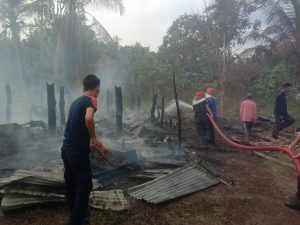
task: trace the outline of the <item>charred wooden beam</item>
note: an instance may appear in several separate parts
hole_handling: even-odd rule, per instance
[[[123,105],[122,92],[122,88],[120,87],[115,86],[116,103],[116,127],[117,133],[121,133],[123,129],[123,121],[122,123],[123,117]]]
[[[48,84],[47,82],[47,95],[48,113],[48,126],[49,130],[53,130],[52,131],[56,130],[56,104],[54,88],[54,84]]]
[[[151,112],[151,122],[154,122],[155,120],[155,112],[157,99],[157,95],[153,95],[152,105]]]
[[[59,104],[60,112],[61,126],[64,126],[66,124],[65,109],[65,96],[64,87],[60,87],[60,99]]]
[[[5,85],[6,95],[6,118],[7,122],[10,122],[11,120],[11,113],[12,97],[11,86],[8,84]]]

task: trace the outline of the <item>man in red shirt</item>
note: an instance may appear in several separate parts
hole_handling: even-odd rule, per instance
[[[243,123],[245,131],[245,136],[248,141],[250,140],[251,129],[252,129],[253,124],[256,120],[257,115],[256,108],[256,104],[252,99],[252,94],[250,93],[247,94],[247,99],[241,103],[240,110],[240,119]]]

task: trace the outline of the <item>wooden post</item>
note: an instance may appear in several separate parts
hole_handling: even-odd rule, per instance
[[[8,123],[11,121],[11,113],[12,97],[11,86],[8,84],[7,83],[5,87],[6,93],[6,119]]]
[[[161,113],[161,126],[163,129],[164,125],[164,113],[165,103],[165,99],[163,96],[162,98]]]
[[[61,126],[64,126],[66,124],[65,111],[65,100],[64,87],[60,87],[60,99],[59,103],[60,113],[61,122]]]
[[[109,113],[110,109],[110,100],[111,94],[110,96],[110,91],[108,88],[107,92],[107,96],[106,103],[107,113]]]
[[[138,100],[137,105],[138,113],[140,113],[141,99],[140,95],[139,97],[138,95],[138,99],[137,102]]]
[[[182,139],[181,132],[181,116],[179,104],[178,97],[177,89],[176,87],[175,70],[174,66],[172,63],[173,75],[173,86],[175,98],[176,105],[177,111],[178,127],[178,134],[179,144],[179,148],[181,148],[181,143]]]
[[[116,127],[117,133],[121,133],[123,129],[123,125],[122,121],[123,117],[123,107],[122,92],[122,88],[120,87],[115,86],[116,103]]]
[[[156,105],[157,95],[153,95],[153,98],[151,112],[151,122],[153,123],[155,120],[155,113]]]
[[[47,95],[48,113],[48,126],[49,130],[53,131],[56,130],[56,103],[54,91],[54,84],[48,84],[47,82]]]

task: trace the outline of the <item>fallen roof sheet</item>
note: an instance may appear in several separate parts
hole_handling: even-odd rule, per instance
[[[33,205],[38,205],[48,203],[60,202],[64,202],[65,201],[64,196],[57,195],[53,194],[42,194],[42,192],[40,196],[36,195],[23,194],[15,193],[10,193],[8,194],[4,194],[4,196],[1,203],[1,210],[4,211],[8,211],[17,209]]]
[[[17,170],[13,175],[13,176],[6,178],[0,178],[0,187],[15,182],[20,181],[23,183],[29,184],[44,185],[59,186],[64,185],[63,173],[59,172],[43,172],[35,171]]]
[[[65,190],[65,186],[62,172],[49,172],[29,171],[19,170],[14,173],[11,177],[7,178],[0,178],[0,186],[1,194],[3,194],[3,198],[1,204],[1,211],[8,211],[17,209],[32,205],[38,205],[48,203],[65,202],[65,198],[64,194]],[[96,188],[100,185],[97,180],[93,180],[94,187]]]
[[[207,170],[202,167],[198,165],[192,164],[193,165],[188,165],[181,168],[177,169],[170,173],[166,175],[157,178],[151,181],[128,189],[128,194],[133,197],[137,199],[142,199],[148,202],[156,204],[163,202],[198,191],[208,188],[219,183],[219,180],[210,174]]]
[[[124,196],[124,194],[122,190],[116,189],[118,190],[100,191],[95,191],[91,192],[90,197],[89,205],[94,208],[99,209],[108,209],[116,211],[120,211],[125,210],[129,208],[129,204],[127,200]]]

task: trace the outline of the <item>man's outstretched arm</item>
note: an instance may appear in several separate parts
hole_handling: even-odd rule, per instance
[[[99,152],[101,156],[103,156],[107,153],[112,154],[111,150],[110,150],[104,146],[102,142],[97,139],[96,135],[94,119],[94,108],[90,107],[89,106],[86,110],[85,121],[88,131],[90,135],[90,139],[91,147],[92,147]]]

